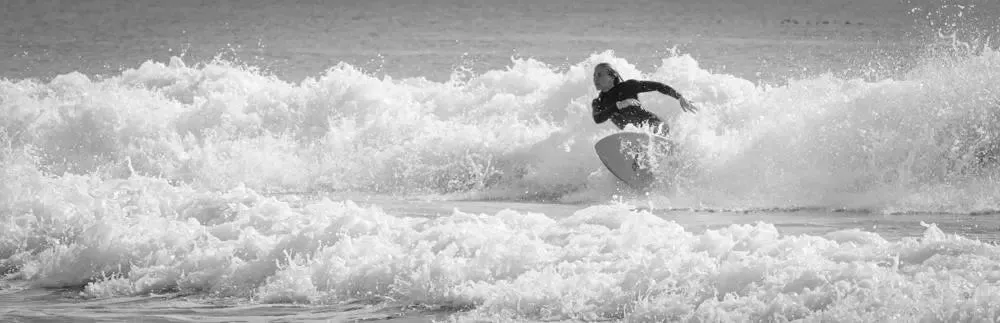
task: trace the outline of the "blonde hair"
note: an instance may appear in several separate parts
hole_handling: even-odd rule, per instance
[[[617,85],[623,81],[622,77],[621,76],[617,70],[612,67],[610,63],[600,63],[595,66],[595,69],[600,68],[605,68],[608,72],[613,78],[614,80],[612,84]]]

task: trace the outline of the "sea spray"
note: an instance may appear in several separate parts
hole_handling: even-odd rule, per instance
[[[672,54],[648,74],[610,52],[600,53],[567,68],[556,68],[532,59],[514,59],[510,67],[441,83],[419,78],[377,78],[342,63],[296,85],[258,73],[255,69],[218,61],[190,66],[175,58],[168,64],[149,62],[114,77],[93,79],[78,73],[64,74],[48,82],[2,80],[4,123],[10,148],[32,152],[35,168],[51,176],[96,174],[104,179],[152,176],[200,188],[221,189],[242,185],[268,192],[336,191],[515,199],[599,201],[627,193],[599,163],[592,144],[617,130],[611,124],[593,124],[588,104],[595,94],[590,79],[593,65],[601,61],[615,64],[626,78],[657,80],[673,86],[702,109],[696,114],[682,113],[673,99],[653,92],[640,95],[645,107],[667,119],[678,150],[658,170],[663,184],[649,195],[666,207],[757,208],[795,206],[843,207],[881,210],[969,212],[997,209],[996,188],[996,122],[998,53],[988,50],[949,60],[929,60],[898,79],[867,80],[842,78],[831,74],[788,80],[787,85],[760,84],[703,69],[692,55]]]

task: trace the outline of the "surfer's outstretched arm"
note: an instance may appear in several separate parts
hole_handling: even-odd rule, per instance
[[[663,83],[658,82],[654,81],[637,81],[638,88],[637,92],[644,92],[657,91],[664,94],[672,97],[679,100],[683,97],[673,88]]]
[[[656,91],[672,97],[678,100],[683,111],[688,112],[695,112],[699,109],[688,101],[678,92],[673,88],[663,83],[652,81],[637,81],[638,85],[638,92],[643,92]]]

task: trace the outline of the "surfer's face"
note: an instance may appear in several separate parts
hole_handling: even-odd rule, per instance
[[[593,81],[596,89],[602,92],[606,91],[610,89],[614,86],[614,77],[611,73],[605,66],[599,66],[594,69]]]

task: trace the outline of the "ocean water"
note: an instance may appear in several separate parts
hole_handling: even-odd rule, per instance
[[[299,321],[483,322],[512,321],[675,321],[1000,322],[1000,50],[1000,5],[995,1],[566,1],[208,1],[81,1],[3,1],[0,67],[0,321],[221,322]],[[593,143],[618,129],[590,119],[593,65],[609,61],[627,78],[656,80],[673,86],[701,108],[699,114],[682,114],[675,100],[655,93],[642,94],[643,105],[669,122],[678,151],[657,161],[658,183],[651,192],[636,192],[615,181],[594,154]]]

